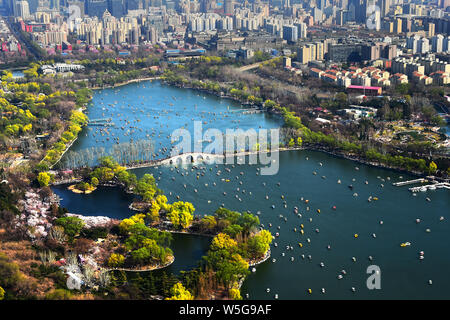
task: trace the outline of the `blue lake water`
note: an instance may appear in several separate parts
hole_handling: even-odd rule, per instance
[[[279,170],[276,175],[266,176],[258,175],[257,165],[226,165],[230,172],[225,171],[225,165],[189,164],[177,167],[165,166],[133,170],[139,177],[150,172],[156,177],[159,187],[164,190],[170,202],[177,201],[177,196],[194,204],[198,215],[212,214],[221,204],[230,209],[240,211],[248,210],[258,215],[263,225],[274,234],[279,233],[271,247],[272,259],[256,267],[256,271],[249,276],[242,287],[243,296],[248,294],[250,299],[273,299],[275,294],[282,299],[448,299],[450,256],[448,246],[450,234],[448,209],[450,202],[447,190],[428,191],[413,196],[407,187],[393,187],[392,182],[413,178],[393,171],[360,165],[348,160],[333,157],[323,153],[308,151],[291,151],[279,153]],[[89,110],[90,117],[100,117],[104,111],[98,102],[107,99],[121,101],[120,113],[126,112],[128,101],[144,101],[160,118],[142,116],[141,124],[149,130],[162,131],[157,143],[166,141],[164,136],[193,117],[199,117],[206,120],[209,108],[220,112],[239,107],[229,102],[188,90],[167,87],[155,82],[110,89],[96,93],[93,106]],[[63,198],[62,204],[72,212],[89,215],[106,215],[116,218],[125,218],[132,214],[128,208],[130,197],[113,188],[103,188],[89,195],[74,194],[62,187],[57,187],[54,191]],[[173,267],[174,272],[195,267],[195,261],[207,250],[209,240],[203,237],[177,235],[174,247],[176,262]],[[238,115],[241,128],[275,127],[280,124],[278,120],[264,114]],[[381,290],[370,290],[366,287],[367,269],[371,265],[378,265],[381,271]],[[77,141],[77,149],[98,144],[108,147],[108,142],[97,142],[89,133]],[[235,118],[230,116],[210,125],[233,127]],[[170,107],[178,111],[163,115],[162,109]],[[129,120],[139,116],[128,111]],[[419,251],[424,251],[425,259],[419,260]],[[411,242],[409,247],[400,247],[400,243]],[[346,273],[341,280],[337,278],[343,269]],[[378,197],[378,201],[368,201],[369,196]],[[297,206],[301,217],[292,212]],[[304,235],[299,233],[303,223]],[[121,137],[125,140],[136,135]],[[351,183],[353,190],[347,188]],[[312,294],[306,292],[310,287]],[[320,292],[325,287],[325,294]]]
[[[239,129],[243,130],[265,128],[279,128],[282,124],[282,120],[278,117],[264,113],[252,114],[245,114],[245,109],[235,101],[228,99],[221,99],[213,95],[198,92],[164,85],[159,81],[135,83],[120,87],[95,91],[91,106],[85,111],[90,120],[110,119],[114,126],[89,126],[81,132],[78,139],[69,151],[79,152],[93,148],[102,149],[106,152],[110,151],[118,144],[134,141],[151,141],[154,146],[155,158],[163,158],[169,156],[170,150],[163,150],[164,146],[168,149],[172,146],[171,137],[175,129],[185,128],[191,133],[191,146],[199,140],[194,134],[194,121],[200,122],[203,134],[207,129],[218,129],[225,134],[227,129]],[[203,142],[203,146],[207,146],[208,142]],[[70,156],[70,152],[66,156]]]

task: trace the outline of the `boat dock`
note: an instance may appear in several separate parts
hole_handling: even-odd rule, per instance
[[[247,108],[245,109],[229,110],[230,113],[235,113],[248,114],[252,114],[266,112],[262,109],[256,108]]]
[[[440,183],[437,183],[421,186],[409,188],[410,191],[413,192],[420,192],[418,191],[424,192],[429,190],[444,189],[450,190],[450,183],[444,182]]]
[[[429,181],[423,178],[420,178],[418,179],[411,180],[398,182],[393,183],[394,186],[402,186],[411,184],[420,183],[424,183]]]
[[[242,114],[254,114],[263,112],[263,110],[257,109],[247,109],[243,111]]]
[[[114,126],[115,124],[113,123],[111,118],[104,118],[102,119],[93,119],[88,121],[88,125],[93,126]]]
[[[76,179],[70,178],[68,179],[63,179],[52,182],[51,185],[55,185],[54,186],[58,185],[71,184],[78,183],[83,181],[84,180],[80,178]]]

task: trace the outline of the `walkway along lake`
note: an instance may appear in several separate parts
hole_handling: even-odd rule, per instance
[[[271,247],[271,258],[262,264],[247,278],[242,287],[242,296],[248,294],[250,299],[273,299],[276,293],[280,299],[417,299],[450,298],[450,277],[447,273],[450,267],[449,242],[450,234],[448,210],[450,203],[447,190],[421,192],[414,196],[407,187],[393,187],[392,182],[413,179],[411,176],[384,169],[369,167],[319,152],[300,150],[280,153],[280,170],[276,176],[262,176],[258,174],[258,166],[242,165],[198,165],[186,164],[177,168],[171,165],[132,170],[139,177],[146,173],[152,173],[171,203],[179,198],[193,203],[198,215],[211,214],[222,204],[229,209],[240,211],[248,210],[258,215],[262,224],[274,234],[279,233]],[[154,98],[147,103],[161,102],[155,109],[169,108],[164,103],[172,103],[174,109],[182,110],[194,103],[205,108],[226,108],[230,101],[223,102],[214,97],[199,95],[194,91],[162,86],[158,83],[142,83],[97,92],[89,112],[97,113],[96,118],[101,118],[102,106],[97,104],[99,97],[121,100],[113,95],[133,99],[132,94],[150,96],[163,95],[160,100]],[[105,215],[115,218],[127,218],[133,213],[127,208],[132,198],[116,188],[101,188],[89,195],[75,194],[58,185],[54,191],[63,198],[62,203],[70,212],[88,215]],[[170,267],[174,273],[192,268],[208,248],[210,238],[174,234],[175,263]],[[140,125],[170,132],[192,117],[192,113],[180,120],[187,111],[167,115],[162,127],[161,119],[143,118]],[[240,119],[240,127],[274,127],[280,123],[264,114],[250,114]],[[367,267],[374,264],[381,268],[381,290],[370,290],[366,288]],[[84,130],[75,148],[102,144],[89,134],[84,136]],[[235,125],[232,117],[210,125]],[[177,100],[171,99],[163,90],[177,93]],[[401,247],[403,242],[410,242],[411,246]],[[370,196],[379,200],[367,201]],[[294,207],[298,207],[298,215],[294,213]],[[424,259],[418,259],[422,250]],[[161,134],[161,147],[165,140]],[[299,233],[303,224],[304,234]],[[312,294],[306,292],[311,287]]]

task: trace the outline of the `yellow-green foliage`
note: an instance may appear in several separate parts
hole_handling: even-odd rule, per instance
[[[171,288],[170,292],[172,296],[165,299],[168,300],[193,300],[194,298],[192,294],[186,289],[184,287],[181,283],[177,283]]]
[[[124,219],[120,222],[119,227],[120,232],[124,234],[128,233],[128,231],[135,223],[136,222],[131,219],[125,218],[127,219]]]
[[[435,173],[437,170],[437,166],[435,162],[433,161],[431,161],[429,165],[429,172],[431,173]]]
[[[159,222],[159,213],[161,208],[157,202],[158,201],[153,200],[151,203],[151,207],[150,210],[147,215],[148,219],[153,222]]]
[[[122,233],[128,233],[129,230],[133,225],[138,224],[144,224],[144,222],[145,214],[137,214],[135,215],[134,215],[121,221],[119,225],[119,228]]]
[[[48,186],[51,180],[51,176],[46,172],[40,172],[38,175],[38,181],[41,187]]]
[[[234,240],[228,235],[224,233],[219,233],[218,235],[213,238],[211,245],[211,250],[219,250],[224,249],[228,251],[232,251],[233,249],[237,248],[237,242]]]
[[[188,228],[191,224],[193,220],[193,214],[195,210],[194,206],[191,203],[179,201],[172,204],[169,212],[167,216],[172,223],[176,228],[180,228],[184,229]]]
[[[235,288],[231,288],[230,290],[229,288],[229,297],[233,300],[242,300],[242,297],[240,293],[240,290]]]
[[[108,261],[108,265],[111,267],[118,267],[122,266],[125,260],[125,258],[123,255],[114,253],[109,257]]]
[[[161,209],[167,212],[170,211],[171,205],[167,203],[168,200],[166,196],[164,195],[158,195],[155,200],[157,201],[155,202],[159,205],[160,209]]]

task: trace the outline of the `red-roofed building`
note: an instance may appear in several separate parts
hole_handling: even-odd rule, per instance
[[[316,68],[311,68],[310,71],[310,75],[313,77],[317,78],[321,78],[321,76],[325,73],[321,70]]]
[[[364,86],[350,85],[347,89],[348,93],[356,93],[363,94],[367,96],[374,96],[381,95],[382,93],[382,89],[381,87],[369,86]]]
[[[327,74],[325,74],[321,76],[322,80],[326,81],[327,82],[335,82],[337,81],[337,77],[333,75]]]
[[[401,84],[408,83],[408,79],[407,75],[401,73],[397,73],[393,75],[392,78],[394,84]]]
[[[438,71],[431,73],[430,76],[433,80],[434,84],[439,85],[443,85],[448,84],[450,83],[450,79],[449,74],[443,71]]]

